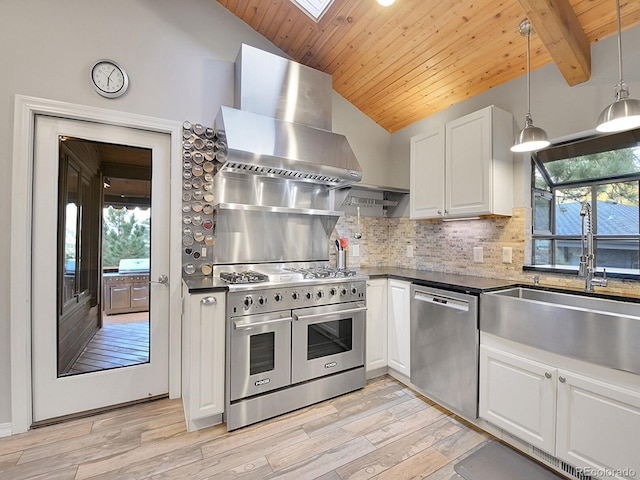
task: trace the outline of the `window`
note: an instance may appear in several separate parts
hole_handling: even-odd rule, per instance
[[[333,0],[291,0],[297,6],[304,12],[312,18],[317,22],[328,9],[333,2]]]
[[[532,265],[573,271],[577,269],[582,251],[582,233],[588,228],[580,213],[583,202],[589,202],[592,208],[592,222],[596,268],[605,268],[611,273],[640,275],[640,208],[639,197],[640,175],[640,129],[631,131],[596,137],[550,147],[533,155],[532,189],[533,229]]]

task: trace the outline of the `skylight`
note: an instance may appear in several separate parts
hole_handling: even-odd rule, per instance
[[[290,0],[295,4],[308,15],[312,18],[317,22],[326,11],[333,2],[333,0]]]

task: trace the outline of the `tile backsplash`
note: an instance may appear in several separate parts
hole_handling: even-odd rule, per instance
[[[413,221],[406,217],[395,218],[361,217],[360,226],[362,236],[359,240],[354,238],[357,228],[357,218],[348,214],[340,218],[331,236],[331,246],[338,237],[349,237],[348,266],[353,268],[366,267],[389,266],[513,280],[525,283],[532,283],[534,275],[538,275],[542,285],[576,288],[584,287],[584,280],[574,275],[542,273],[523,271],[522,267],[531,256],[531,208],[513,208],[513,216],[449,222],[435,221]],[[599,290],[615,293],[639,295],[638,281],[610,279],[608,288]],[[511,249],[512,263],[503,263],[503,247]],[[478,247],[482,248],[483,263],[474,262],[474,250]],[[330,247],[330,262],[335,266],[336,250]],[[359,245],[359,256],[352,256],[353,245]]]

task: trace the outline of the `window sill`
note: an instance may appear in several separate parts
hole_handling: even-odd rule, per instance
[[[542,265],[523,265],[523,271],[527,271],[547,273],[562,274],[577,276],[578,271],[578,267],[574,266]],[[606,273],[607,277],[610,278],[632,280],[640,280],[640,270],[634,269],[621,269],[607,268]],[[596,273],[596,276],[601,277],[603,272],[599,269]]]

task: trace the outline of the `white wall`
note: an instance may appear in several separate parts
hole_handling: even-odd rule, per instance
[[[531,108],[534,124],[546,130],[551,140],[594,129],[599,114],[606,106],[614,101],[614,87],[618,81],[617,42],[614,34],[592,45],[592,74],[589,81],[572,87],[568,86],[554,63],[537,69],[531,73]],[[526,75],[517,78],[474,97],[454,105],[445,110],[406,127],[392,134],[391,147],[397,167],[391,171],[392,182],[408,186],[409,172],[409,141],[410,137],[430,128],[493,104],[513,114],[515,122],[514,132],[522,128],[526,111]],[[640,99],[640,48],[640,25],[622,32],[624,77],[630,88],[631,97]],[[530,202],[528,175],[529,161],[521,154],[514,157],[516,169],[514,190],[515,206],[528,206]],[[526,53],[526,43],[524,39],[522,47]]]
[[[346,135],[358,160],[363,168],[363,177],[361,182],[368,185],[389,186],[394,186],[389,179],[390,161],[390,143],[391,135],[367,116],[363,116],[362,112],[334,91],[333,100],[333,131]]]
[[[94,0],[0,0],[0,57],[2,61],[2,78],[0,82],[0,163],[4,184],[0,191],[0,267],[0,398],[0,426],[11,420],[9,320],[10,250],[11,180],[14,95],[19,94],[112,109],[178,121],[189,120],[211,125],[221,104],[233,105],[233,62],[242,42],[283,56],[277,48],[213,0],[111,0],[107,3]],[[334,101],[334,117],[347,116],[348,122],[334,121],[349,140],[356,153],[365,155],[361,162],[364,166],[381,164],[386,155],[371,147],[369,139],[379,136],[381,129],[339,96]],[[124,96],[115,100],[104,99],[95,93],[89,81],[89,70],[94,61],[105,57],[115,60],[125,67],[130,77],[130,89]],[[385,152],[385,141],[381,141],[380,151]]]

